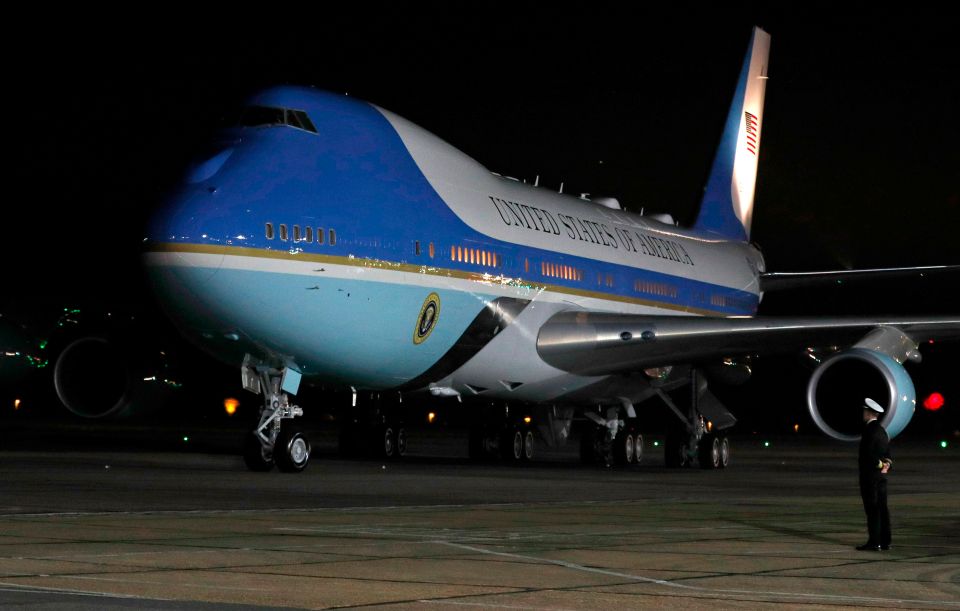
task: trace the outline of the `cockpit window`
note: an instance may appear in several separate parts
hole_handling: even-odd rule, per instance
[[[288,126],[314,133],[318,133],[305,111],[282,108],[255,105],[244,108],[238,124],[242,127]]]

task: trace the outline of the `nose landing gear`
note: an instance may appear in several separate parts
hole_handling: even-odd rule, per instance
[[[289,368],[278,369],[252,365],[249,355],[242,368],[244,387],[265,397],[258,425],[245,441],[243,451],[244,462],[251,471],[269,472],[275,465],[282,472],[299,472],[305,469],[310,459],[311,445],[299,426],[294,423],[293,418],[303,415],[303,409],[290,403],[290,397],[285,389],[295,393],[299,385],[299,373]]]

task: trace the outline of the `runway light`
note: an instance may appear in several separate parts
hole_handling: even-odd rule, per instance
[[[936,411],[943,407],[945,400],[942,394],[935,392],[929,395],[923,402],[923,407],[929,411]]]
[[[659,441],[654,441],[653,444],[654,447],[659,447]]]
[[[795,424],[793,427],[794,432],[797,433],[799,430],[799,424]]]
[[[530,424],[532,420],[531,417],[527,416],[523,418],[523,420],[525,424]]]
[[[189,441],[189,437],[188,436],[184,436],[183,439],[184,442],[188,442]]]
[[[236,412],[239,405],[239,401],[234,398],[226,398],[224,401],[224,409],[228,415],[233,416]]]
[[[428,423],[433,424],[436,418],[436,414],[434,412],[430,412],[427,416]]]
[[[21,404],[21,400],[18,398],[14,400],[14,411],[19,410]]]
[[[765,448],[769,448],[770,447],[770,443],[769,441],[765,441],[764,440],[763,445]]]
[[[707,421],[706,426],[706,428],[707,432],[711,432],[713,427],[712,422],[713,421]]]
[[[941,449],[946,449],[948,446],[948,444],[946,440],[941,440],[939,446],[940,444]]]

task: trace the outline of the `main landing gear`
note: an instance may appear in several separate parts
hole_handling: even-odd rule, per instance
[[[666,435],[664,452],[666,466],[675,468],[692,466],[695,461],[704,469],[718,469],[727,467],[730,460],[730,442],[725,433],[737,420],[726,409],[707,389],[706,383],[696,370],[692,370],[690,404],[686,410],[681,410],[666,392],[658,390],[658,394],[667,406],[677,417],[678,421],[669,428]]]
[[[488,460],[498,458],[509,463],[523,463],[532,461],[536,453],[536,437],[532,418],[525,412],[512,411],[509,405],[492,404],[479,411],[479,416],[471,425],[468,444],[469,457],[474,460]]]
[[[295,390],[299,383],[299,373],[287,368],[279,370],[263,366],[253,366],[248,356],[242,370],[245,389],[264,395],[264,402],[257,427],[245,439],[243,450],[244,461],[250,470],[264,472],[272,470],[274,464],[282,472],[299,472],[306,468],[310,458],[311,446],[300,427],[293,422],[294,418],[303,414],[303,409],[290,403],[290,396],[282,389],[289,388]]]
[[[638,422],[632,403],[624,401],[623,414],[620,407],[611,407],[606,410],[605,417],[591,411],[586,412],[585,416],[595,424],[587,424],[580,441],[580,458],[584,464],[600,464],[608,467],[614,465],[628,466],[638,464],[642,461],[644,441],[638,426]]]
[[[341,424],[338,443],[340,454],[347,457],[368,456],[388,460],[401,458],[407,454],[407,431],[399,417],[400,411],[399,398],[395,401],[378,393],[371,393],[367,395],[354,395],[350,410],[341,411],[339,417]],[[361,405],[356,405],[359,398]]]

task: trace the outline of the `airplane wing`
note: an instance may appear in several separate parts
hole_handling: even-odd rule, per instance
[[[923,277],[945,273],[960,273],[960,265],[942,265],[934,266],[847,270],[808,272],[773,272],[760,274],[760,284],[762,292],[819,287],[828,284],[841,284],[847,282],[889,280],[908,278]]]
[[[559,369],[581,375],[608,375],[682,363],[694,363],[741,355],[767,355],[797,352],[816,346],[850,346],[855,344],[889,354],[901,362],[909,358],[916,360],[916,344],[933,339],[960,339],[960,316],[921,316],[896,318],[792,317],[722,318],[674,316],[650,316],[578,311],[566,311],[553,316],[540,328],[536,349],[545,362]]]

